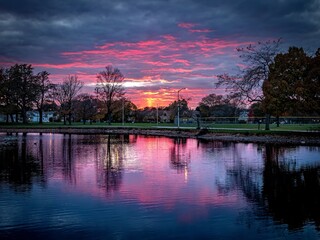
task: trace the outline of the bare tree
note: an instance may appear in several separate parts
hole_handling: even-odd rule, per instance
[[[66,117],[68,114],[68,119],[70,126],[71,124],[72,113],[73,107],[73,102],[76,98],[79,92],[83,86],[83,82],[80,81],[76,75],[73,76],[69,75],[63,82],[61,85],[56,86],[55,93],[55,99],[59,102],[60,106],[60,111],[64,118],[64,124],[66,124]]]
[[[278,54],[279,50],[280,39],[275,41],[260,42],[256,45],[250,45],[244,48],[237,49],[244,63],[245,67],[241,70],[239,74],[233,75],[226,74],[218,75],[218,82],[216,85],[217,87],[221,86],[225,86],[227,91],[229,91],[232,95],[236,96],[243,101],[251,102],[260,102],[263,100],[262,87],[264,81],[268,79],[269,74],[270,70],[270,66],[274,61],[275,56]],[[271,115],[267,114],[266,119],[266,130],[269,130],[269,119]]]
[[[107,120],[109,125],[111,124],[113,108],[113,103],[117,100],[119,99],[125,94],[123,85],[124,79],[124,77],[120,70],[110,65],[106,66],[105,70],[100,72],[97,76],[97,79],[96,92],[102,101],[104,101],[106,105],[107,114]]]
[[[43,113],[43,109],[45,104],[48,104],[53,102],[53,94],[52,96],[53,84],[50,82],[49,77],[49,73],[45,71],[43,71],[37,74],[39,83],[37,87],[38,95],[36,99],[36,105],[39,112],[39,124],[42,124]]]

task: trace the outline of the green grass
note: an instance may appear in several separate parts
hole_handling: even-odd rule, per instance
[[[91,123],[93,124],[88,123],[84,124],[80,122],[75,122],[70,125],[68,124],[64,125],[63,123],[58,122],[56,123],[42,123],[44,124],[32,123],[25,124],[17,123],[19,124],[15,123],[10,124],[0,123],[0,128],[71,128],[101,128],[118,127],[147,128],[151,128],[159,126],[162,127],[174,127],[174,124],[168,124],[162,123],[157,125],[156,123],[125,123],[123,126],[122,123],[111,123],[113,124],[109,125],[106,123]]]
[[[79,122],[65,125],[59,122],[60,123],[44,123],[41,125],[37,123],[21,124],[9,124],[1,123],[0,128],[63,128],[106,128],[115,127],[138,128],[176,128],[176,125],[169,123],[125,123],[123,126],[122,123],[112,123],[110,126],[106,123],[102,123],[84,124]],[[260,124],[260,131],[258,128],[258,124],[212,124],[204,126],[207,127],[212,131],[217,132],[235,132],[244,133],[242,132],[259,133],[266,132],[264,129],[264,124]],[[275,123],[270,125],[271,132],[294,131],[320,131],[320,124],[284,124],[277,127]],[[196,128],[195,124],[191,125],[181,124],[181,128],[189,129]]]
[[[305,131],[316,130],[320,130],[320,124],[281,124],[278,128],[276,124],[270,124],[270,129],[274,131]],[[237,129],[256,130],[259,128],[258,124],[212,124],[207,127],[212,128],[220,128]],[[260,130],[264,130],[265,126],[266,125],[262,124],[260,126]]]

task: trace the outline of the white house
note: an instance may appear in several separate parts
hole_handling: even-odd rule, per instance
[[[39,122],[39,117],[40,119],[39,112],[37,111],[28,111],[27,113],[28,121],[31,122]],[[45,122],[49,122],[53,121],[54,117],[54,112],[52,111],[48,112],[43,112],[42,121]]]
[[[239,113],[239,117],[238,119],[239,123],[247,123],[249,118],[249,112],[248,110],[244,110]]]

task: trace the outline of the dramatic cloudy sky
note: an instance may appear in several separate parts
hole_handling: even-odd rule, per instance
[[[235,49],[259,41],[282,38],[284,49],[291,45],[304,47],[310,53],[314,52],[320,45],[320,0],[143,0],[0,0],[0,64],[5,67],[15,63],[31,63],[35,68],[35,72],[45,70],[51,73],[52,82],[60,82],[69,74],[77,74],[80,79],[85,82],[87,91],[92,91],[96,81],[96,74],[110,64],[120,69],[126,77],[125,83],[127,96],[140,107],[147,106],[164,106],[176,99],[178,89],[186,87],[181,93],[184,98],[191,98],[190,102],[193,107],[206,95],[212,93],[222,94],[222,90],[215,89],[215,74],[236,71],[241,64]]]

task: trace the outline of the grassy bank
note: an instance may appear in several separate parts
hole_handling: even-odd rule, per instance
[[[54,123],[42,123],[44,124],[32,123],[25,124],[17,123],[0,123],[0,127],[11,128],[16,128],[14,127],[23,128],[39,128],[46,127],[44,128],[57,127],[86,127],[84,128],[91,127],[133,127],[146,128],[169,127],[177,127],[175,124],[171,123],[124,123],[124,125],[121,123],[113,123],[109,125],[106,123],[91,123],[93,124],[88,123],[84,124],[80,122],[75,122],[70,125],[69,124],[65,125],[59,121]],[[281,124],[278,128],[275,123],[270,125],[271,130],[291,130],[295,131],[302,130],[307,131],[313,129],[320,130],[320,124]],[[209,128],[225,129],[223,128],[234,129],[248,129],[257,130],[260,128],[262,130],[264,129],[264,125],[262,123],[259,127],[258,124],[221,124],[217,123],[217,124],[204,125],[203,127]],[[181,124],[180,127],[183,128],[196,128],[196,124]]]
[[[65,125],[62,123],[46,123],[40,124],[36,123],[22,124],[8,124],[2,123],[0,125],[0,129],[52,129],[58,128],[61,129],[65,128],[67,129],[71,128],[84,129],[101,129],[118,128],[141,129],[175,130],[184,131],[198,131],[195,125],[189,125],[182,124],[179,130],[176,125],[168,123],[125,123],[123,126],[122,123],[112,123],[110,126],[106,123],[95,123],[91,124],[75,123]],[[283,124],[278,127],[274,124],[270,125],[271,131],[264,131],[264,125],[252,124],[211,124],[210,126],[206,126],[209,132],[224,133],[254,134],[255,135],[283,134],[285,135],[294,133],[296,134],[300,132],[307,134],[313,135],[319,133],[320,135],[320,124]]]
[[[256,125],[244,124],[239,125],[237,124],[217,124],[212,128],[200,130],[193,126],[193,127],[182,125],[179,129],[172,124],[159,124],[145,123],[125,124],[124,126],[121,124],[115,124],[109,125],[100,123],[98,124],[87,124],[75,123],[71,125],[64,125],[60,123],[52,123],[48,124],[25,124],[0,125],[0,132],[8,134],[19,133],[49,133],[72,134],[130,134],[137,135],[160,136],[172,137],[195,138],[206,140],[227,141],[238,142],[283,144],[306,145],[320,146],[320,134],[319,130],[311,130],[311,128],[318,127],[318,125],[290,125],[290,127],[284,126],[269,131],[261,130],[257,130]]]

